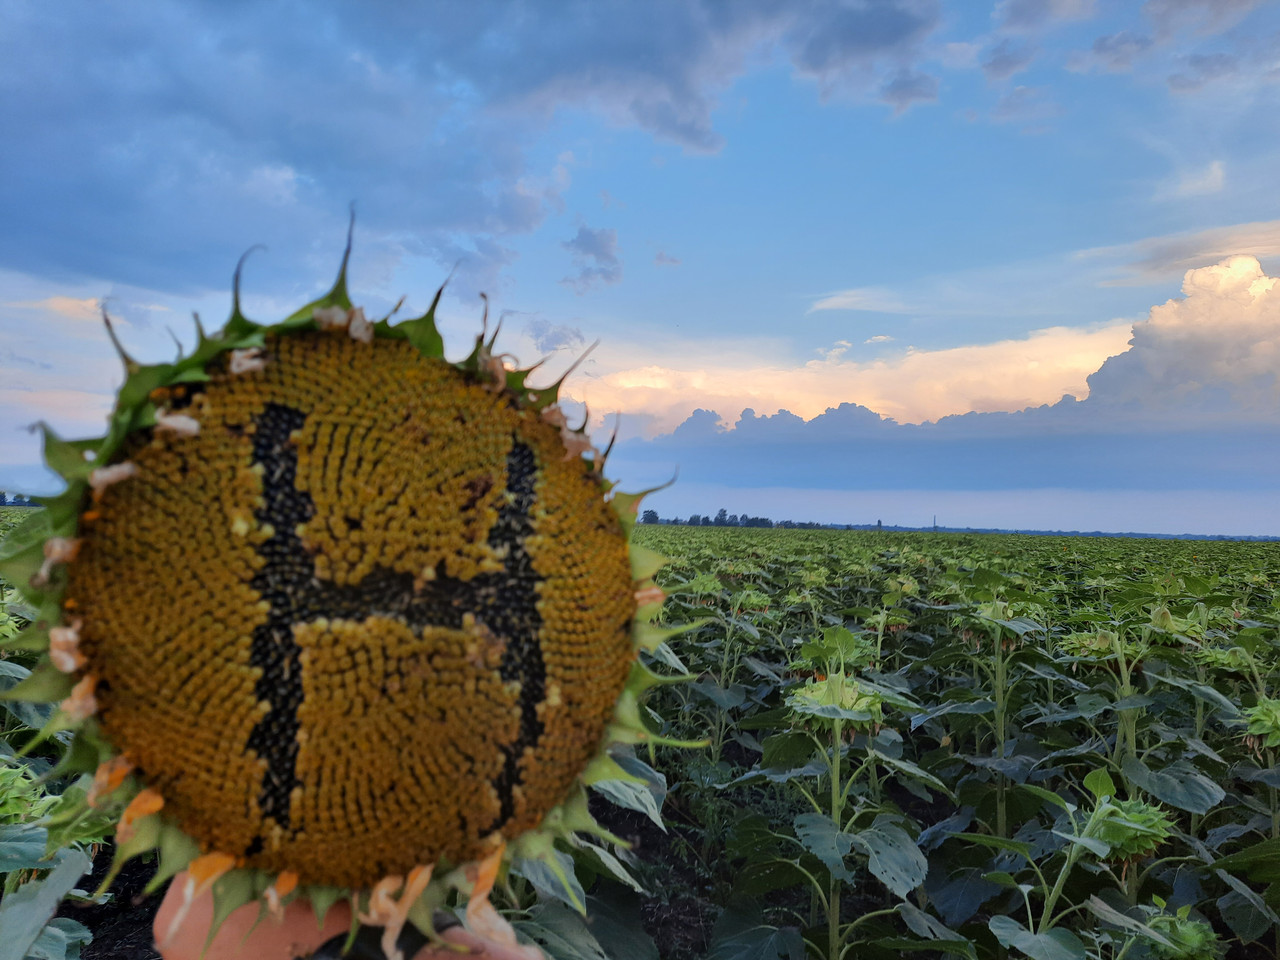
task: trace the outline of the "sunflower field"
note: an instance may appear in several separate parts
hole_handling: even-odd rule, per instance
[[[975,958],[1031,957],[1039,960],[1280,956],[1280,774],[1274,765],[1280,741],[1280,544],[1258,543],[641,526],[637,538],[670,558],[658,580],[669,596],[662,616],[686,631],[669,646],[695,681],[665,688],[649,704],[651,723],[672,737],[707,737],[704,751],[657,751],[668,784],[659,856],[646,860],[644,878],[687,923],[668,937],[663,956],[730,958],[891,957],[909,952]]]
[[[1280,940],[1280,776],[1274,764],[1280,741],[1280,544],[639,526],[634,538],[669,559],[656,579],[667,594],[660,621],[681,631],[658,650],[671,672],[692,678],[651,691],[642,712],[653,733],[705,747],[636,749],[658,772],[619,809],[617,784],[591,800],[598,820],[630,843],[612,848],[629,870],[611,873],[572,850],[592,921],[559,938],[529,927],[551,958],[768,960],[919,955],[1046,960],[1273,957]],[[73,917],[82,862],[110,832],[102,821],[59,822],[56,813],[57,740],[20,762],[6,744],[0,796],[0,862],[9,899],[35,874],[69,877],[65,891],[43,884],[44,896],[73,896],[41,934],[39,956],[74,956],[90,934]],[[4,738],[16,745],[47,719],[38,706],[6,702]],[[0,633],[22,626],[24,609],[8,591]],[[61,861],[39,863],[48,831],[63,831]],[[0,682],[10,685],[26,670],[20,654],[0,661]],[[561,921],[572,911],[547,894],[542,910]]]

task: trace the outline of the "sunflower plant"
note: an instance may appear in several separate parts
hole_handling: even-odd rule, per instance
[[[616,842],[587,812],[587,787],[644,780],[610,754],[611,746],[665,742],[643,724],[638,701],[661,677],[646,664],[670,633],[650,623],[664,596],[652,582],[661,557],[628,544],[640,496],[617,493],[603,476],[604,456],[558,406],[560,381],[541,389],[483,331],[464,360],[448,362],[434,316],[441,295],[415,320],[368,319],[346,290],[350,240],[332,290],[275,324],[254,323],[241,311],[237,268],[231,319],[212,335],[199,326],[195,349],[169,363],[142,365],[122,351],[126,374],[103,438],[67,442],[44,427],[45,460],[67,484],[0,547],[0,572],[36,611],[34,622],[4,646],[40,655],[39,665],[5,697],[58,705],[41,735],[72,734],[59,774],[82,776],[56,810],[61,828],[105,816],[115,824],[115,871],[132,856],[158,852],[153,890],[185,870],[184,905],[211,889],[215,920],[256,899],[265,915],[300,897],[319,913],[346,897],[360,922],[384,927],[383,950],[394,959],[398,934],[409,924],[434,940],[433,911],[461,898],[469,926],[514,944],[513,931],[486,898],[515,862],[540,865],[575,899],[570,859],[556,848],[585,833]]]

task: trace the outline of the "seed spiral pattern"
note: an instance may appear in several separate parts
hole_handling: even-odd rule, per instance
[[[559,430],[499,391],[397,339],[360,342],[337,330],[267,337],[264,369],[233,375],[219,359],[207,384],[158,391],[155,400],[199,422],[197,435],[135,433],[123,452],[138,474],[103,491],[82,523],[80,555],[69,569],[68,604],[81,619],[82,674],[96,676],[100,728],[165,798],[165,809],[204,849],[230,853],[250,868],[296,871],[302,883],[365,888],[417,864],[474,860],[538,824],[595,754],[635,657],[630,628],[635,606],[626,538],[589,463],[567,454]]]

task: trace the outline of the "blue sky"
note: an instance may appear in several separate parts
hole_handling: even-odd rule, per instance
[[[930,0],[528,3],[116,2],[53,4],[0,0],[0,92],[7,119],[0,174],[0,489],[54,490],[26,425],[43,418],[70,436],[99,432],[119,371],[97,317],[103,299],[138,356],[160,359],[191,334],[192,309],[212,324],[227,314],[229,275],[241,253],[260,242],[244,273],[249,313],[272,320],[330,283],[353,200],[359,215],[351,287],[370,309],[420,310],[452,269],[442,315],[450,349],[463,353],[479,323],[481,290],[505,316],[503,348],[558,373],[593,340],[601,343],[568,383],[604,435],[623,411],[611,472],[631,488],[681,476],[653,501],[663,515],[728,510],[831,521],[1059,528],[1280,534],[1280,235],[1280,4],[1274,0],[1005,0],[989,3]]]

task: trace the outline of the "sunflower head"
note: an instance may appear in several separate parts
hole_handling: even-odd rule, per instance
[[[61,805],[60,822],[107,815],[116,821],[117,864],[150,849],[161,854],[154,887],[187,868],[187,899],[212,886],[219,916],[257,896],[268,909],[301,895],[321,906],[347,894],[363,918],[396,930],[411,918],[429,928],[431,910],[457,890],[472,897],[467,916],[479,926],[494,922],[484,896],[511,858],[538,859],[563,876],[553,843],[585,830],[607,836],[586,813],[586,785],[630,776],[606,752],[612,744],[661,741],[641,723],[637,698],[659,679],[636,654],[661,645],[666,634],[648,622],[663,600],[652,580],[660,558],[627,544],[639,497],[613,492],[584,428],[571,429],[557,403],[559,383],[540,390],[483,332],[464,361],[447,362],[432,308],[412,321],[369,320],[346,293],[348,247],[331,292],[274,325],[253,323],[235,305],[226,326],[171,363],[145,366],[124,355],[126,375],[104,438],[66,442],[44,428],[46,460],[68,487],[0,548],[0,572],[39,610],[39,619],[10,646],[46,654],[37,670],[9,696],[61,704],[46,732],[75,731],[62,771],[85,774]]]

